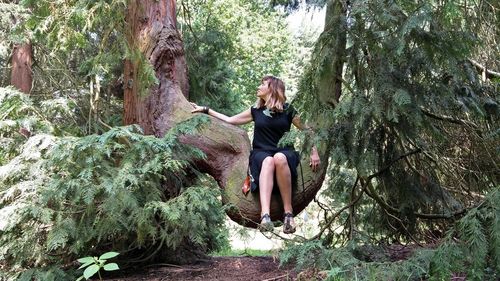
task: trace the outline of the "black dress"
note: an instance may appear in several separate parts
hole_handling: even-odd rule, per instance
[[[292,180],[292,186],[296,186],[297,176],[297,167],[299,163],[299,155],[294,149],[293,145],[289,145],[284,147],[278,147],[278,143],[285,133],[289,131],[294,117],[297,113],[295,109],[289,104],[285,104],[283,112],[269,112],[266,107],[258,108],[251,107],[251,112],[254,123],[254,133],[251,152],[249,161],[250,171],[252,179],[251,188],[251,192],[257,192],[259,187],[259,178],[263,160],[267,157],[271,157],[280,152],[285,155],[291,172]],[[276,176],[274,182],[273,192],[280,192],[276,180]]]

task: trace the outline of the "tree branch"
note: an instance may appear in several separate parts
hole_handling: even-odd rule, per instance
[[[468,59],[468,61],[481,71],[486,72],[486,77],[490,79],[493,77],[498,78],[500,78],[500,72],[490,70],[485,67],[487,66],[482,65],[478,62],[471,59]]]
[[[478,125],[470,121],[465,120],[461,119],[457,119],[450,116],[442,115],[438,115],[433,113],[426,109],[422,107],[420,107],[421,110],[425,115],[438,120],[445,121],[456,124],[463,125],[467,125],[472,127],[476,129],[478,128]]]
[[[334,220],[344,211],[355,205],[361,198],[363,193],[365,192],[365,187],[363,187],[357,197],[348,204],[335,213],[332,217],[329,218],[327,224],[321,228],[321,230],[316,235],[309,239],[310,240],[314,240],[319,239],[326,230],[326,229],[330,227]],[[355,188],[360,178],[358,176],[353,187],[353,189]]]
[[[383,198],[378,195],[373,186],[371,182],[372,179],[380,175],[390,168],[393,164],[402,159],[413,154],[421,152],[420,148],[417,149],[402,155],[397,158],[393,160],[385,167],[376,173],[369,176],[365,179],[360,177],[360,182],[363,187],[362,191],[364,190],[368,196],[375,200],[382,208],[391,212],[396,213],[401,213],[400,210],[388,204]],[[427,219],[449,219],[461,215],[471,208],[463,208],[463,209],[453,213],[449,214],[432,214],[414,213],[415,216],[420,218]]]
[[[399,156],[398,158],[394,159],[388,164],[383,168],[374,174],[370,175],[366,180],[367,182],[371,181],[371,179],[380,175],[386,171],[395,163],[402,159],[411,155],[416,154],[421,152],[423,151],[419,148]]]
[[[377,194],[371,182],[371,181],[366,180],[366,189],[365,191],[367,195],[373,199],[383,208],[388,211],[395,213],[402,213],[398,209],[390,205],[382,198]],[[416,217],[424,219],[450,219],[463,214],[470,208],[463,208],[463,209],[453,213],[447,214],[431,214],[417,213],[413,213]],[[363,179],[362,180],[363,183]]]

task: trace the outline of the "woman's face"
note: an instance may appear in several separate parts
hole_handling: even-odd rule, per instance
[[[257,95],[259,97],[265,100],[267,100],[267,98],[270,93],[269,85],[269,81],[263,80],[258,88]]]

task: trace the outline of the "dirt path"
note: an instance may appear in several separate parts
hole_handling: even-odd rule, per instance
[[[184,281],[201,280],[206,281],[210,280],[231,281],[264,281],[273,281],[294,280],[297,274],[290,268],[279,268],[279,261],[273,259],[273,257],[215,257],[197,264],[181,266],[169,265],[158,265],[154,267],[147,268],[139,272],[130,273],[125,277],[106,279],[108,281],[116,281],[120,280],[131,281],[158,281],[175,280]]]

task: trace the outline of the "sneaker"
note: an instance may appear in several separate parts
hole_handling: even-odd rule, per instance
[[[265,213],[261,218],[261,221],[259,225],[258,224],[258,229],[262,232],[269,232],[273,231],[274,227],[274,225],[269,214]]]
[[[284,215],[284,219],[283,232],[286,234],[291,234],[295,232],[296,231],[296,227],[292,213],[285,213]]]

